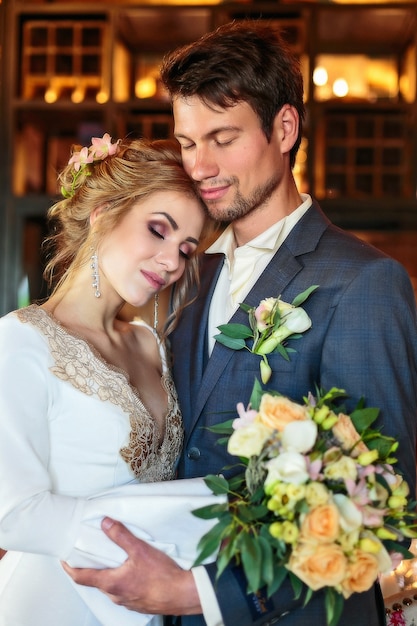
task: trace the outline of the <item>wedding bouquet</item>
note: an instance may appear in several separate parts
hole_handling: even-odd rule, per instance
[[[402,559],[414,557],[400,542],[417,536],[415,503],[408,499],[409,486],[394,469],[398,441],[370,428],[378,414],[378,409],[360,407],[349,415],[335,409],[335,401],[340,402],[347,393],[336,388],[303,398],[305,404],[297,404],[273,391],[265,393],[256,381],[248,410],[240,403],[237,408],[240,417],[210,429],[225,435],[229,453],[239,457],[241,471],[228,481],[223,476],[207,476],[205,481],[215,494],[228,494],[228,502],[198,509],[194,514],[203,519],[218,519],[217,524],[200,540],[197,564],[219,549],[217,560],[218,577],[231,560],[242,566],[251,594],[264,587],[270,597],[289,576],[296,597],[306,590],[305,603],[309,601],[314,591],[324,589],[328,626],[336,626],[343,608],[343,603],[352,593],[365,591],[371,587],[379,575],[393,569]]]

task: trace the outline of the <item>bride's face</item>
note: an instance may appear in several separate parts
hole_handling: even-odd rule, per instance
[[[102,241],[98,249],[98,257],[100,276],[100,290],[103,296],[111,291],[116,292],[122,300],[136,307],[143,306],[155,293],[177,281],[183,273],[187,262],[195,254],[205,219],[204,211],[200,203],[195,197],[176,191],[162,191],[153,194],[141,201],[134,204],[117,225]]]

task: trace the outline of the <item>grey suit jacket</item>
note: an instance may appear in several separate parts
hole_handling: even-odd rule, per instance
[[[335,386],[346,390],[349,395],[348,410],[352,410],[363,396],[368,406],[378,406],[381,410],[379,420],[384,432],[400,440],[400,466],[414,494],[416,483],[417,365],[417,320],[414,295],[408,275],[402,266],[379,251],[331,224],[315,202],[294,228],[245,299],[246,304],[256,306],[263,298],[280,296],[289,303],[299,293],[315,283],[320,286],[303,305],[312,320],[312,326],[299,340],[289,339],[287,345],[295,349],[288,362],[278,354],[267,357],[274,372],[267,386],[298,401],[317,385],[325,389]],[[174,380],[177,387],[185,425],[185,445],[178,472],[179,477],[194,477],[222,471],[226,476],[231,470],[223,470],[235,461],[206,427],[235,416],[238,401],[247,404],[255,378],[259,378],[259,357],[245,350],[234,351],[217,343],[209,359],[207,353],[207,327],[209,304],[223,260],[222,255],[205,255],[201,271],[201,284],[197,300],[185,310],[171,338]],[[230,568],[216,584],[216,591],[226,626],[276,623],[297,626],[316,619],[321,626],[323,615],[322,593],[304,608],[293,601],[291,587],[283,588],[271,599],[247,596],[239,572]],[[352,597],[346,603],[340,626],[376,626],[384,623],[381,605],[377,608],[378,589]],[[239,308],[231,321],[247,324],[247,314]],[[183,618],[183,624],[198,626],[200,617]],[[215,565],[207,568],[214,581]]]

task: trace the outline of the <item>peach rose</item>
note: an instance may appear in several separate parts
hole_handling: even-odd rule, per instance
[[[347,568],[347,560],[340,546],[334,543],[326,544],[317,544],[313,542],[303,542],[298,545],[296,549],[292,552],[287,568],[297,576],[314,591],[327,586],[335,586],[341,584],[345,576]]]
[[[342,592],[344,597],[347,598],[353,593],[360,593],[369,589],[373,584],[377,578],[379,570],[377,558],[371,553],[356,549],[353,553],[349,560],[346,575],[342,584]]]
[[[301,532],[304,539],[321,543],[329,543],[334,541],[338,536],[340,531],[339,514],[337,507],[332,503],[328,503],[316,507],[306,514],[303,520],[301,528]]]
[[[341,413],[338,416],[338,420],[332,429],[333,435],[337,438],[341,445],[343,450],[348,451],[352,450],[352,456],[356,457],[365,452],[369,451],[368,447],[360,440],[360,436],[356,430],[350,417]]]
[[[257,418],[260,422],[271,428],[282,432],[287,424],[294,421],[303,421],[310,418],[306,408],[291,401],[284,397],[274,396],[265,393],[262,397]]]

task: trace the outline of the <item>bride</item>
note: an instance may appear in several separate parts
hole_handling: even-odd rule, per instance
[[[0,321],[0,546],[8,551],[0,562],[0,626],[91,626],[148,623],[148,618],[116,606],[99,591],[76,586],[63,570],[60,561],[105,564],[124,561],[124,555],[107,553],[104,534],[98,528],[103,515],[124,516],[145,537],[179,558],[192,559],[193,543],[202,531],[201,522],[187,514],[190,527],[181,535],[182,524],[174,525],[171,517],[198,507],[200,496],[204,505],[207,493],[201,481],[160,482],[172,480],[183,437],[182,424],[177,398],[166,362],[164,347],[155,329],[144,323],[123,321],[119,314],[125,303],[138,308],[178,280],[182,285],[176,313],[185,305],[186,286],[196,275],[194,256],[206,223],[205,212],[188,176],[183,171],[177,149],[168,142],[122,141],[112,143],[108,134],[92,140],[92,146],[76,150],[60,177],[62,198],[50,210],[52,252],[45,271],[54,287],[51,297],[41,305],[32,305],[5,315]],[[113,611],[126,612],[122,620]]]

